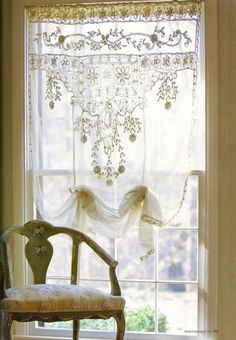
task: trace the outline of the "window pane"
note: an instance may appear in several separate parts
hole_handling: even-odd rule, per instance
[[[81,247],[80,273],[80,278],[83,279],[104,279],[109,280],[109,268],[107,264],[89,247],[85,244],[82,244]],[[102,245],[103,249],[109,254],[113,257],[114,251],[114,241],[110,240],[107,238],[99,236],[96,236],[96,242],[100,245]]]
[[[61,206],[62,201],[64,202],[69,198],[70,194],[70,193],[69,189],[72,188],[73,184],[73,180],[72,176],[68,175],[58,175],[53,174],[46,176],[47,175],[42,176],[39,180],[41,181],[43,192],[44,197],[43,202],[42,201],[44,211],[46,211],[50,215],[51,212],[55,212],[55,210],[60,208]],[[63,223],[65,221],[62,221],[62,225]]]
[[[52,322],[48,323],[44,322],[38,322],[38,327],[48,328],[61,329],[72,329],[72,321],[62,321],[58,322]]]
[[[154,279],[154,273],[155,257],[151,256],[147,259],[145,261],[141,261],[140,258],[138,240],[138,230],[133,228],[121,239],[117,239],[117,259],[119,263],[118,267],[118,273],[119,279],[136,279],[149,280]]]
[[[53,120],[51,117],[41,121],[43,131],[42,148],[42,167],[45,169],[71,169],[73,160],[71,152],[72,146],[71,127],[72,123],[71,116],[64,118],[53,117]]]
[[[54,276],[59,276],[57,277],[63,276],[63,277],[67,276],[69,277],[71,273],[71,252],[72,242],[70,237],[66,235],[59,235],[61,234],[53,236],[49,240],[53,246],[53,256],[48,269],[47,273],[47,277]]]
[[[198,236],[198,231],[182,230],[170,230],[160,229],[158,233],[157,247],[158,251],[158,271],[160,280],[186,280],[188,281],[197,280],[197,258]]]
[[[121,284],[122,294],[126,301],[125,313],[126,321],[126,332],[130,331],[135,332],[155,332],[155,283],[150,283],[124,282]]]
[[[166,332],[176,334],[189,334],[188,330],[189,331],[197,329],[197,285],[193,284],[158,284],[158,296],[157,300],[158,310],[166,316],[167,324]]]
[[[61,285],[70,284],[70,277],[63,277],[63,278],[58,276],[57,278],[47,278],[47,284],[57,284]]]
[[[91,330],[110,331],[114,331],[114,326],[115,328],[114,322],[114,318],[112,317],[110,318],[105,320],[99,319],[85,319],[80,321],[80,329],[83,330]]]
[[[83,286],[97,289],[109,294],[111,290],[110,281],[105,281],[107,280],[102,281],[96,280],[80,280],[80,285]]]
[[[199,189],[199,181],[198,176],[190,176],[188,180],[186,195],[185,196],[182,207],[180,211],[173,221],[170,222],[168,226],[173,227],[190,228],[190,227],[194,228],[198,228],[198,211]]]

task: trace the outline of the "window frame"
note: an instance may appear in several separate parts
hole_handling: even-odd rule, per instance
[[[168,279],[158,279],[157,275],[158,267],[154,267],[156,268],[154,277],[151,279],[119,279],[119,283],[122,284],[133,282],[135,283],[142,282],[146,284],[153,284],[154,288],[155,301],[155,308],[157,303],[158,289],[158,284],[179,284],[199,286],[199,275],[193,280],[179,279],[175,281]],[[185,334],[158,333],[148,332],[144,333],[141,332],[137,333],[128,331],[126,334],[126,340],[155,340],[157,335],[160,340],[164,339],[168,336],[172,339],[177,340],[181,340],[183,335],[185,339],[193,339],[194,335],[188,336],[187,330]],[[67,336],[73,334],[69,329],[42,328],[38,328],[34,322],[30,326],[30,334],[38,336],[44,334],[48,336]],[[82,338],[88,339],[100,339],[101,333],[103,338],[110,339],[115,336],[115,332],[109,331],[81,330],[80,335],[81,333]],[[179,228],[169,227],[165,227],[165,230],[176,232],[186,231],[195,233],[196,231],[198,235],[197,250],[197,267],[199,262],[199,227],[183,227],[177,227]],[[189,173],[190,176],[197,177],[199,191],[204,192],[204,183],[205,171],[201,170],[194,170]],[[80,281],[96,281],[109,283],[109,279],[83,278]],[[60,276],[49,275],[48,279],[67,279],[68,277],[64,276]],[[200,295],[198,290],[197,293],[198,297],[197,306],[199,311],[202,307],[202,301],[200,301]],[[41,171],[41,175],[50,173],[51,174],[58,173],[56,170],[47,170]],[[117,252],[117,244],[114,247],[114,253],[110,253],[112,257],[117,258],[116,254]],[[158,252],[155,252],[155,264],[158,260]],[[155,309],[155,315],[157,319],[157,309]],[[204,254],[202,250],[201,255],[204,259]],[[118,276],[119,274],[119,265],[118,267]],[[59,172],[59,174],[63,172],[63,170]],[[200,206],[198,210],[202,210]]]
[[[207,138],[206,143],[206,182],[203,186],[203,194],[207,193],[206,201],[203,202],[204,208],[200,216],[200,220],[205,222],[206,228],[200,228],[199,241],[199,246],[200,252],[205,254],[199,258],[199,266],[205,268],[203,275],[199,277],[199,283],[204,295],[205,305],[199,305],[199,311],[200,323],[205,330],[212,330],[217,329],[217,245],[218,238],[217,233],[218,228],[217,203],[218,181],[218,168],[217,129],[218,125],[217,118],[217,3],[213,0],[205,0],[205,40],[206,52],[205,56],[206,64],[206,134]],[[67,0],[15,0],[12,4],[12,38],[12,95],[12,133],[14,140],[12,151],[13,161],[13,173],[12,177],[14,185],[13,206],[12,212],[13,218],[13,224],[19,224],[31,218],[32,214],[32,208],[23,203],[32,201],[32,189],[29,171],[26,177],[25,164],[25,131],[24,126],[30,122],[25,121],[25,108],[24,87],[25,80],[24,57],[24,9],[26,6],[51,4],[60,3],[75,3],[75,1]],[[13,260],[17,278],[16,283],[21,284],[28,281],[28,271],[24,263],[20,260],[23,250],[22,244],[15,238],[14,243],[15,250]],[[18,323],[15,327],[15,331],[18,336],[14,339],[21,339],[20,336],[29,335],[29,325]],[[162,335],[166,340],[173,339],[173,335]],[[202,333],[198,337],[194,337],[196,340],[204,338],[206,334]],[[193,339],[192,336],[184,336],[185,339]],[[80,1],[84,3],[94,2],[89,0]],[[104,0],[104,2],[110,2],[110,0]],[[216,334],[211,335],[215,338]],[[178,336],[174,336],[176,340]]]

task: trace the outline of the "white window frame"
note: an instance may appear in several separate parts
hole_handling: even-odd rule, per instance
[[[217,4],[215,0],[205,0],[205,37],[206,53],[205,57],[206,63],[206,125],[207,129],[206,133],[207,137],[206,150],[206,185],[202,186],[207,194],[206,198],[200,219],[205,221],[206,228],[201,228],[199,238],[199,247],[200,253],[199,264],[201,268],[205,268],[205,270],[199,278],[199,282],[205,302],[204,304],[199,304],[199,313],[201,330],[217,330],[217,246],[218,238],[217,231],[218,219],[217,212],[218,174],[217,125],[218,127],[217,118],[218,117],[217,104]],[[23,223],[32,217],[32,210],[24,202],[32,201],[32,192],[30,184],[30,176],[26,176],[25,167],[25,122],[25,103],[24,84],[25,80],[24,57],[24,36],[25,32],[24,13],[25,6],[62,4],[80,2],[73,0],[14,0],[12,3],[11,15],[14,20],[12,20],[12,99],[12,134],[14,137],[14,143],[12,152],[13,160],[13,173],[12,178],[14,185],[12,220],[13,224]],[[13,259],[17,281],[15,282],[20,285],[28,281],[28,274],[26,266],[20,260],[23,256],[23,248],[19,240],[15,238],[14,243],[15,254]],[[17,323],[15,326],[15,339],[35,339],[35,337],[29,335],[29,323]],[[188,335],[179,337],[179,339],[213,339],[217,339],[217,333],[205,333],[203,332],[194,337]],[[178,336],[166,335],[155,335],[153,339],[177,340]],[[47,337],[37,337],[37,339],[47,340]],[[91,0],[84,0],[83,3],[88,2],[95,2]],[[109,0],[103,0],[103,2],[109,2]],[[126,339],[129,339],[128,334]]]
[[[140,332],[137,333],[133,332],[126,332],[125,340],[156,340],[158,336],[158,340],[183,340],[183,336],[185,340],[198,340],[195,335],[189,335],[187,330],[185,334],[157,333],[149,332],[144,333]],[[61,337],[61,336],[65,337],[72,336],[72,331],[67,329],[62,329],[37,327],[36,323],[31,323],[29,329],[29,334],[39,336]],[[196,227],[178,227],[178,230],[172,227],[165,227],[165,230],[178,231],[187,231],[198,232],[197,261],[198,267],[200,261],[205,258],[205,251],[203,248],[199,252],[200,236],[204,234],[204,219],[202,214],[199,218],[198,226],[202,224],[201,235],[199,233],[200,228]],[[105,339],[115,339],[115,332],[107,331],[81,330],[80,333],[81,337],[87,340],[91,339],[98,340]],[[205,171],[199,170],[193,170],[187,175],[192,176],[196,176],[198,179],[199,196],[204,197],[205,175]],[[178,280],[174,283],[183,284],[192,284],[200,286],[200,282],[204,282],[204,272],[199,275],[198,273],[196,280]],[[155,284],[155,296],[157,288],[156,285],[164,283],[173,284],[173,280],[159,280],[157,277],[158,268],[155,272],[155,279],[144,280],[145,283],[150,283]],[[198,299],[197,306],[198,310],[197,315],[199,315],[203,307],[203,299],[198,290]],[[119,283],[132,282],[140,282],[143,280],[135,279],[120,279]],[[55,174],[55,170],[42,170],[41,175]],[[204,200],[200,197],[199,201],[200,205],[198,211],[204,211]],[[198,318],[198,329],[203,329],[203,322],[204,318]],[[158,251],[154,254],[156,255],[155,263],[157,263]],[[86,281],[90,281],[90,279],[85,279]],[[100,279],[97,281],[104,281]],[[115,254],[115,258],[117,258]]]

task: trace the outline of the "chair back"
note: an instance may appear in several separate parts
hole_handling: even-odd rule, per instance
[[[63,234],[68,235],[72,240],[71,272],[70,281],[71,284],[77,284],[78,256],[79,248],[81,243],[86,241],[86,235],[76,230],[64,227],[56,227],[44,221],[33,220],[22,226],[9,227],[3,232],[1,236],[3,256],[5,289],[11,288],[13,279],[12,280],[11,256],[9,246],[9,240],[11,235],[15,233],[26,237],[28,240],[25,246],[25,252],[26,258],[32,270],[34,282],[36,284],[42,284],[46,282],[46,278],[47,270],[53,255],[53,246],[49,239],[52,235]]]
[[[1,284],[1,296],[4,296],[4,289],[12,288],[13,282],[11,254],[9,247],[10,236],[15,233],[25,237],[28,239],[25,247],[25,252],[26,258],[32,270],[34,284],[42,284],[46,283],[47,270],[53,255],[53,247],[50,241],[50,237],[55,235],[62,234],[69,236],[72,241],[71,268],[70,283],[76,285],[77,284],[78,270],[78,263],[80,246],[84,241],[98,256],[102,258],[109,267],[109,274],[111,282],[111,287],[112,295],[120,295],[120,289],[115,272],[118,262],[116,261],[107,253],[93,240],[85,234],[77,230],[71,228],[54,226],[45,221],[39,220],[32,220],[21,226],[8,227],[1,233],[1,240],[3,255],[3,270],[4,284]],[[3,281],[0,274],[0,283]]]
[[[13,319],[20,322],[33,321],[46,321],[50,322],[57,321],[73,320],[73,340],[78,340],[79,326],[79,319],[85,319],[96,318],[107,319],[110,317],[114,317],[117,323],[117,340],[123,340],[125,328],[124,311],[125,300],[121,297],[121,292],[118,280],[116,274],[116,268],[119,263],[108,254],[93,240],[85,234],[74,229],[54,226],[44,221],[38,220],[33,220],[21,226],[8,227],[1,234],[0,241],[3,260],[3,265],[0,260],[0,279],[1,311],[3,318],[3,336],[5,340],[11,340],[11,327]],[[46,282],[47,271],[53,254],[53,246],[50,241],[50,237],[59,234],[64,234],[70,237],[72,241],[71,272],[70,283],[75,286],[77,282],[79,251],[81,243],[85,243],[108,265],[111,288],[111,293],[107,294],[88,287],[72,286],[70,288],[63,285],[44,285]],[[39,286],[16,287],[11,290],[13,283],[12,276],[10,249],[10,235],[17,234],[27,238],[25,249],[25,255],[33,274],[34,284],[39,284]],[[45,292],[49,293],[48,297],[44,302]],[[57,294],[52,294],[53,290]],[[34,294],[36,290],[36,299]],[[53,297],[51,302],[51,293]]]

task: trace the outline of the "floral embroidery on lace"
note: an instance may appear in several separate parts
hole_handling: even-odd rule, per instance
[[[56,101],[60,101],[62,93],[60,91],[60,87],[58,81],[53,73],[47,73],[46,92],[46,96],[45,98],[49,100],[49,106],[52,110],[54,107],[55,100]]]
[[[71,23],[73,24],[87,22],[109,22],[112,18],[116,20],[130,21],[133,17],[139,20],[146,20],[155,19],[155,20],[175,18],[176,19],[185,19],[189,18],[194,19],[198,17],[200,8],[200,1],[196,0],[182,3],[181,2],[173,4],[169,2],[160,3],[156,2],[142,3],[129,3],[107,4],[104,7],[104,4],[82,5],[66,5],[31,7],[28,8],[28,18],[30,22],[40,22],[63,23]]]
[[[157,25],[152,33],[150,34],[140,32],[130,33],[125,33],[123,29],[119,31],[117,29],[110,29],[109,34],[102,33],[100,29],[96,31],[88,31],[87,35],[80,33],[74,33],[70,35],[64,35],[58,26],[56,30],[49,34],[46,32],[36,34],[34,41],[41,45],[43,44],[48,47],[58,47],[65,51],[79,51],[85,48],[85,46],[90,48],[90,50],[95,52],[101,50],[105,47],[110,50],[116,51],[123,50],[131,45],[135,49],[140,52],[146,49],[148,50],[152,50],[156,48],[160,48],[163,46],[174,47],[180,44],[184,39],[184,46],[186,47],[190,45],[192,41],[188,35],[187,31],[182,32],[178,29],[173,31],[170,35],[165,34],[165,26],[159,29]]]
[[[126,163],[124,149],[121,143],[120,134],[119,130],[129,134],[129,139],[131,142],[135,142],[137,134],[141,132],[141,123],[138,117],[134,117],[133,113],[134,109],[130,108],[130,104],[128,101],[112,103],[110,100],[104,103],[90,103],[87,105],[82,103],[83,111],[82,115],[75,121],[75,130],[79,132],[81,137],[80,136],[81,143],[86,143],[91,133],[91,129],[95,129],[97,138],[92,148],[91,156],[92,160],[91,164],[93,171],[99,178],[104,177],[108,186],[113,185],[113,179],[118,177],[121,174],[125,172],[125,167]],[[119,156],[119,161],[116,169],[113,164],[112,155],[116,152]],[[106,156],[106,163],[102,166],[99,161],[99,154],[104,152]]]
[[[62,93],[62,85],[66,88],[71,98],[70,102],[75,110],[73,123],[75,135],[82,145],[92,140],[91,155],[91,170],[99,178],[103,178],[108,186],[112,185],[115,179],[126,172],[127,166],[125,147],[122,143],[123,135],[127,135],[127,141],[134,145],[143,131],[142,121],[140,113],[145,105],[145,94],[153,89],[156,93],[156,100],[167,110],[171,110],[179,95],[178,76],[182,70],[189,70],[196,71],[197,63],[197,53],[196,44],[190,32],[171,25],[167,26],[166,21],[191,20],[198,22],[200,13],[200,3],[188,2],[184,4],[151,3],[103,5],[80,5],[32,8],[28,8],[28,18],[30,22],[45,22],[52,23],[51,31],[36,31],[31,37],[32,44],[39,53],[29,51],[29,61],[30,71],[39,70],[46,73],[46,90],[45,97],[51,110],[61,101]],[[149,31],[143,31],[137,26],[139,31],[133,32],[128,30],[125,25],[120,28],[111,25],[119,21],[124,22],[152,22]],[[71,33],[67,32],[66,24],[80,24],[84,27]],[[111,23],[110,29],[101,25]],[[88,30],[85,24],[90,24]]]

